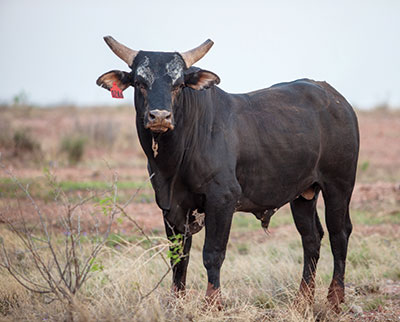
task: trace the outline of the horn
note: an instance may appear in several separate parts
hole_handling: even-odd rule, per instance
[[[203,43],[199,46],[191,50],[187,51],[183,53],[180,53],[185,62],[187,68],[188,68],[201,59],[209,50],[213,45],[214,43],[212,40],[208,39]]]
[[[138,53],[138,51],[133,50],[120,43],[110,36],[106,36],[103,38],[112,51],[120,58],[130,66],[132,65],[134,59]]]

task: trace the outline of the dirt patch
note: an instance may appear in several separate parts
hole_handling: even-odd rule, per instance
[[[362,208],[366,208],[367,205],[369,209],[374,209],[377,211],[384,209],[388,211],[396,211],[400,212],[400,182],[393,183],[387,182],[378,182],[374,183],[360,183],[356,184],[353,194],[351,202],[351,207],[358,209]]]
[[[41,229],[38,214],[34,207],[29,200],[21,200],[17,202],[14,200],[2,200],[0,203],[0,223],[11,221],[20,225],[23,219],[29,227],[34,228]],[[125,208],[125,212],[143,229],[147,232],[156,231],[163,231],[164,227],[162,213],[155,203],[131,203]],[[109,222],[109,217],[103,213],[101,205],[92,202],[81,206],[74,211],[73,219],[78,220],[82,232],[90,233],[94,233],[95,229],[104,230]],[[36,203],[47,224],[53,231],[63,233],[65,229],[60,219],[66,216],[67,212],[67,207],[59,202],[45,202],[38,200]],[[127,235],[134,234],[137,229],[134,223],[118,212],[115,217],[120,219],[114,220],[112,226],[112,232]]]

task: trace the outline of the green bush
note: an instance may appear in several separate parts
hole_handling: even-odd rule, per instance
[[[81,161],[83,157],[86,144],[86,138],[82,136],[67,136],[62,139],[60,149],[61,152],[66,154],[69,163],[73,165],[77,164]]]

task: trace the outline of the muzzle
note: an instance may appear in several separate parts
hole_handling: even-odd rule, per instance
[[[174,128],[172,117],[172,113],[166,110],[160,110],[156,109],[148,112],[147,121],[147,125],[146,123],[145,128],[149,129],[153,132],[159,133],[163,133],[169,130],[173,130]]]

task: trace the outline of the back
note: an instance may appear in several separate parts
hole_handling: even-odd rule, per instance
[[[267,206],[284,204],[295,197],[293,185],[306,187],[319,180],[322,171],[329,167],[329,160],[346,160],[355,165],[354,158],[358,153],[358,129],[356,117],[349,103],[327,83],[303,79],[292,82],[278,84],[269,88],[241,95],[247,98],[249,104],[240,104],[235,111],[236,116],[237,150],[237,177],[244,195],[255,203]],[[346,148],[341,148],[344,143]]]

